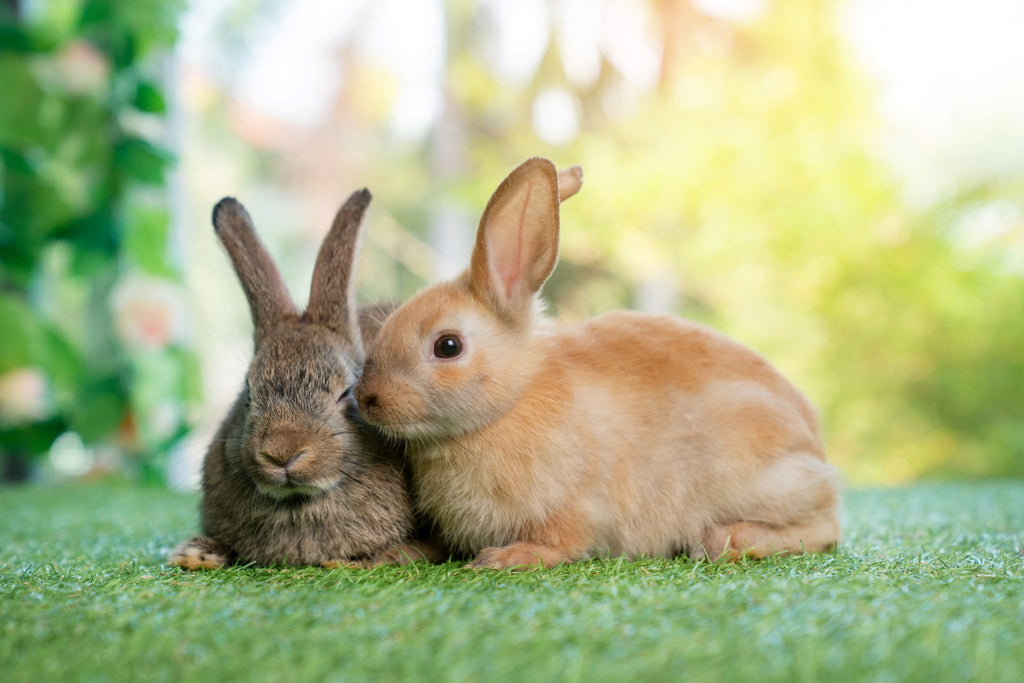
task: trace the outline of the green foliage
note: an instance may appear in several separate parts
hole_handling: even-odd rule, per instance
[[[196,498],[154,489],[102,487],[0,489],[0,544],[7,550],[0,563],[0,658],[7,681],[119,678],[144,670],[148,680],[503,680],[576,681],[670,680],[717,681],[1013,680],[1024,657],[1024,561],[1019,530],[1024,526],[1020,482],[850,491],[845,501],[845,539],[837,554],[722,565],[695,564],[685,559],[637,561],[599,560],[534,572],[473,572],[455,563],[381,568],[373,571],[302,568],[244,568],[189,574],[161,565],[171,547],[194,532]]]
[[[765,354],[821,406],[831,457],[852,481],[896,482],[931,476],[1024,476],[1024,436],[1019,413],[1024,394],[1024,281],[1024,185],[1019,178],[994,178],[963,189],[930,208],[911,204],[878,153],[879,124],[872,115],[872,91],[837,31],[836,3],[826,0],[765,3],[764,16],[746,25],[703,16],[684,2],[649,3],[664,49],[656,86],[634,89],[607,59],[593,84],[574,84],[563,70],[556,31],[529,83],[504,83],[480,56],[491,35],[479,4],[449,14],[450,45],[446,75],[448,116],[466,130],[460,172],[436,177],[442,195],[478,212],[502,175],[527,156],[545,154],[561,164],[582,163],[587,177],[582,192],[562,209],[562,260],[546,290],[558,313],[574,318],[641,303],[644,289],[666,283],[680,293],[674,312],[709,322]],[[564,88],[578,104],[581,127],[576,139],[560,147],[542,142],[527,124],[536,94],[544,87]],[[971,217],[995,206],[1016,217],[1007,231],[978,244]],[[434,188],[417,196],[411,183],[413,202],[428,207]],[[409,224],[426,224],[430,216],[409,211]]]
[[[535,153],[585,167],[586,185],[563,209],[562,260],[546,290],[554,312],[570,319],[643,304],[646,291],[666,285],[679,296],[668,304],[674,312],[711,323],[763,353],[820,405],[831,458],[851,481],[905,481],[926,476],[1024,476],[1024,429],[1019,418],[1023,383],[1024,300],[1024,184],[1019,177],[985,178],[926,207],[912,202],[880,158],[872,90],[838,31],[835,0],[766,1],[762,17],[744,24],[703,15],[687,0],[623,3],[652,13],[647,29],[658,61],[654,83],[637,84],[607,52],[599,52],[600,70],[591,81],[573,80],[565,67],[559,10],[551,9],[551,35],[534,72],[521,82],[504,78],[488,59],[497,28],[490,2],[447,2],[442,120],[424,140],[399,139],[387,122],[397,86],[381,66],[359,58],[361,25],[352,30],[337,116],[325,129],[294,136],[271,154],[238,139],[230,114],[204,121],[204,145],[245,156],[244,170],[313,198],[308,159],[334,156],[356,186],[369,186],[378,197],[370,221],[386,212],[392,225],[372,225],[359,292],[368,299],[401,298],[430,279],[428,226],[454,207],[474,220],[502,175]],[[48,390],[44,408],[0,425],[3,446],[33,453],[72,424],[104,441],[112,424],[133,452],[160,454],[183,426],[167,407],[196,395],[195,361],[177,337],[155,349],[125,341],[109,310],[118,293],[177,279],[178,265],[169,254],[167,208],[152,198],[172,160],[146,125],[167,113],[153,56],[171,43],[178,3],[59,0],[34,25],[8,21],[0,26],[0,81],[11,94],[0,108],[0,306],[24,318],[0,345],[2,370],[42,369]],[[261,44],[252,29],[283,8],[280,2],[240,0],[227,6],[214,33],[238,64]],[[562,88],[577,106],[580,134],[563,145],[543,141],[530,124],[539,92]],[[973,223],[994,206],[1016,216],[1003,232],[988,236]],[[166,388],[140,387],[144,376]]]
[[[8,323],[0,343],[0,380],[4,395],[0,410],[0,444],[4,455],[39,455],[62,431],[76,431],[88,444],[109,445],[116,441],[130,456],[155,463],[184,429],[181,414],[164,419],[157,438],[134,426],[149,423],[169,398],[179,402],[195,398],[194,364],[172,319],[181,303],[173,299],[179,268],[168,258],[168,216],[166,202],[158,193],[173,159],[160,141],[138,131],[152,129],[167,107],[157,76],[161,51],[171,47],[181,3],[152,0],[125,3],[107,0],[44,2],[31,20],[4,15],[0,23],[0,82],[4,82],[5,102],[0,114],[0,313]],[[163,382],[158,392],[144,385],[145,380]],[[155,292],[163,298],[145,300]]]

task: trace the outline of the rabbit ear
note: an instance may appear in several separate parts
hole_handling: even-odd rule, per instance
[[[296,309],[277,268],[256,234],[250,218],[244,207],[235,198],[225,197],[215,206],[212,219],[216,233],[229,255],[249,303],[254,327],[254,338],[256,346],[282,316],[296,315]]]
[[[469,273],[470,289],[482,300],[489,303],[497,312],[517,318],[531,311],[534,297],[553,270],[558,257],[559,221],[559,181],[555,167],[549,160],[536,157],[526,161],[510,173],[493,194],[482,216],[472,257]]]
[[[558,174],[558,185],[559,201],[561,202],[578,193],[582,186],[583,182],[583,170],[579,165],[575,165],[562,170]]]
[[[361,244],[363,217],[372,195],[366,188],[352,194],[335,216],[332,226],[321,247],[314,269],[309,304],[303,318],[323,325],[353,340],[359,340],[359,331],[355,294],[354,264]]]

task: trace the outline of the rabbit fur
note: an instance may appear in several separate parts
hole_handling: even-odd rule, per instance
[[[281,564],[338,566],[376,564],[386,552],[406,547],[414,530],[414,519],[400,447],[388,442],[362,421],[350,394],[364,361],[364,345],[370,341],[393,306],[379,305],[358,310],[354,302],[353,266],[361,240],[363,216],[371,195],[366,189],[353,194],[339,211],[317,257],[308,308],[299,314],[271,258],[259,240],[245,208],[231,197],[219,202],[212,213],[215,231],[230,257],[249,302],[254,328],[254,354],[244,387],[209,447],[203,467],[201,514],[203,534],[175,548],[169,562],[186,569],[215,568],[239,561],[261,565]]]
[[[447,548],[481,568],[550,566],[596,556],[673,556],[684,552],[697,561],[833,550],[839,538],[837,475],[826,460],[814,409],[804,397],[761,356],[708,327],[670,316],[615,311],[576,325],[558,324],[542,316],[538,293],[555,266],[558,257],[560,177],[551,161],[534,157],[517,168],[501,183],[484,210],[469,267],[458,277],[423,290],[386,319],[368,352],[365,368],[353,392],[365,419],[406,446],[416,504]]]

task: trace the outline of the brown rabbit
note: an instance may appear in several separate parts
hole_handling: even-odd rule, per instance
[[[406,444],[418,506],[453,551],[474,557],[473,567],[550,566],[594,556],[672,556],[682,552],[697,560],[832,550],[838,540],[836,472],[826,462],[814,411],[804,397],[760,356],[710,328],[673,317],[614,312],[577,325],[558,325],[542,317],[537,294],[557,263],[559,228],[559,190],[555,167],[547,160],[534,157],[513,171],[499,186],[483,213],[469,268],[456,279],[428,288],[391,314],[369,350],[365,369],[353,393],[366,420]]]
[[[213,214],[214,229],[228,253],[248,299],[254,326],[254,355],[243,389],[208,449],[204,463],[201,512],[204,535],[185,542],[173,552],[169,563],[188,569],[214,568],[235,562],[340,565],[377,563],[385,552],[405,545],[413,531],[414,521],[400,452],[361,420],[350,393],[364,361],[364,348],[390,310],[385,305],[356,311],[352,270],[360,242],[362,218],[371,196],[366,189],[353,194],[338,213],[317,257],[308,308],[299,314],[271,258],[260,243],[245,208],[231,197],[218,202]]]

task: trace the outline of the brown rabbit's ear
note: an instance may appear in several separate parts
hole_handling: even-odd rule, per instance
[[[322,245],[314,269],[309,303],[304,318],[323,325],[356,342],[360,339],[355,294],[354,264],[360,248],[363,229],[362,220],[371,198],[370,192],[366,188],[353,193],[337,213],[331,228]]]
[[[558,256],[559,222],[559,179],[554,164],[547,159],[536,157],[526,161],[510,173],[495,191],[485,209],[479,226],[469,272],[470,287],[478,297],[492,305],[498,313],[518,318],[531,310],[534,297],[553,270]]]
[[[296,309],[277,268],[256,234],[250,218],[243,206],[235,198],[225,197],[214,207],[212,219],[216,233],[229,255],[249,303],[254,327],[254,339],[257,347],[261,340],[281,317],[296,314]]]
[[[558,185],[559,201],[562,202],[578,193],[582,186],[583,182],[583,168],[577,165],[575,165],[562,170],[558,174]]]

